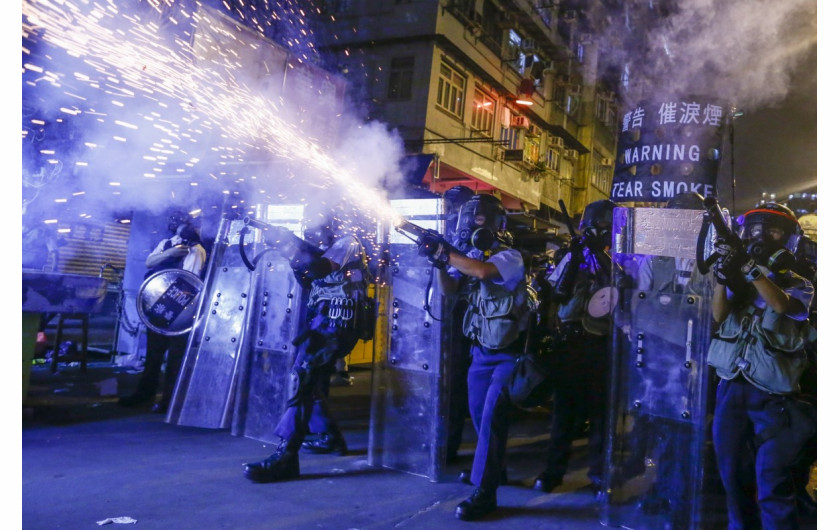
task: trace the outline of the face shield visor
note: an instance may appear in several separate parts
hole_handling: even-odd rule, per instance
[[[796,251],[801,234],[801,230],[794,216],[783,211],[769,208],[764,208],[749,211],[739,219],[737,234],[745,244],[748,254],[761,265],[769,266],[771,260],[785,259],[790,260]]]
[[[490,250],[498,241],[498,234],[505,229],[505,215],[504,210],[498,200],[491,196],[484,196],[478,195],[467,201],[460,209],[455,235],[456,241],[453,243],[457,249],[463,253],[468,252],[471,247],[481,251]]]
[[[584,210],[579,227],[580,232],[587,247],[594,251],[603,249],[611,246],[613,209],[615,208],[615,204],[608,200],[604,200],[591,203]]]

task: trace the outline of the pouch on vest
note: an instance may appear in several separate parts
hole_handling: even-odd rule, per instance
[[[739,371],[752,383],[759,388],[771,393],[786,394],[797,391],[800,377],[809,364],[804,346],[803,326],[808,323],[794,321],[768,309],[762,314],[741,313],[740,317],[730,314],[720,327],[711,342],[708,352],[708,363],[717,369],[719,375],[726,380],[736,376]]]
[[[465,336],[475,339],[485,348],[497,350],[507,347],[517,339],[522,329],[522,319],[527,313],[527,305],[524,299],[525,294],[523,283],[521,294],[519,289],[513,293],[503,293],[502,288],[489,288],[486,283],[482,282],[479,288],[478,296],[471,294],[469,307],[465,313],[462,330]]]

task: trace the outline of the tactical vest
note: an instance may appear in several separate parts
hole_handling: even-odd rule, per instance
[[[797,391],[800,377],[808,365],[805,349],[809,326],[807,321],[794,321],[768,307],[762,310],[750,305],[749,307],[729,314],[712,338],[708,352],[708,364],[716,368],[717,374],[724,379],[733,379],[740,373],[755,386],[770,393],[785,394]]]
[[[310,291],[309,306],[315,306],[320,300],[348,299],[359,300],[367,295],[368,274],[365,262],[365,255],[362,251],[362,259],[349,262],[341,269],[333,272],[323,278],[313,281]]]
[[[471,284],[467,296],[468,306],[465,312],[462,327],[464,335],[489,349],[498,350],[511,345],[527,327],[529,312],[529,298],[524,277],[512,292],[491,281],[476,281]],[[508,248],[501,246],[491,251],[492,255]]]

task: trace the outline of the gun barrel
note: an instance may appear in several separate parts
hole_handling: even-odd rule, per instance
[[[269,224],[249,217],[244,217],[243,221],[246,226],[251,226],[258,229],[265,230],[270,230],[275,228],[274,226]]]
[[[726,222],[718,202],[715,198],[710,196],[705,198],[703,202],[709,218],[718,234],[722,236],[730,236],[734,235],[731,229]]]
[[[410,234],[417,238],[430,233],[430,231],[419,226],[404,219],[400,219],[400,220],[394,227],[394,229],[402,233],[406,234]]]

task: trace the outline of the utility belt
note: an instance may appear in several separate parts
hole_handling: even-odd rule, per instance
[[[582,324],[581,321],[566,321],[561,323],[557,326],[555,339],[558,344],[564,344],[575,343],[581,340],[585,335],[587,333]]]

